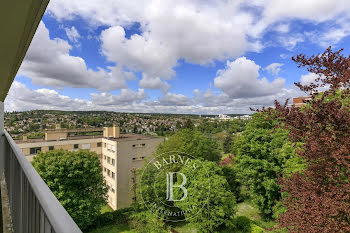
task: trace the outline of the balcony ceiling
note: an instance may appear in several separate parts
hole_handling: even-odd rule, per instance
[[[21,64],[38,26],[48,4],[49,0],[3,0],[0,4],[0,27],[2,31],[0,38],[0,102],[4,101]]]

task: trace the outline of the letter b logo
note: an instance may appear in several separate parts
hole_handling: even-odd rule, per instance
[[[187,189],[183,186],[185,185],[187,181],[186,177],[183,173],[177,172],[170,172],[168,173],[167,174],[167,195],[166,200],[169,201],[182,201],[186,199],[187,197]],[[175,187],[180,188],[182,189],[184,193],[183,197],[179,200],[174,200],[173,193],[173,188]],[[174,185],[173,182],[174,174],[180,174],[182,177],[182,183],[179,185]]]

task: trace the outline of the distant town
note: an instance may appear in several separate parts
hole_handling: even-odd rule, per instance
[[[249,120],[252,116],[241,114],[197,115],[159,114],[137,113],[124,113],[97,111],[73,111],[35,110],[36,111],[14,112],[5,113],[5,128],[14,139],[20,139],[24,134],[30,138],[44,137],[44,129],[52,129],[61,128],[70,129],[89,128],[110,127],[117,124],[120,128],[121,133],[131,133],[142,134],[152,136],[163,136],[171,134],[179,129],[191,127],[185,124],[193,124],[194,127],[200,127],[204,124],[212,124],[212,128],[222,128],[218,122],[233,120]]]

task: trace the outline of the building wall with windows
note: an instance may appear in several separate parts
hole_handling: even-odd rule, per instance
[[[163,142],[163,138],[151,137],[147,137],[140,135],[124,135],[123,137],[117,138],[102,138],[103,149],[102,147],[103,160],[102,164],[103,168],[103,174],[107,183],[110,187],[108,194],[108,198],[110,207],[115,210],[117,209],[129,207],[132,203],[135,197],[134,190],[133,191],[134,183],[133,177],[137,180],[133,171],[142,167],[146,158],[150,159],[155,151],[159,143]]]
[[[56,149],[62,149],[71,151],[84,149],[96,152],[100,158],[103,175],[106,183],[109,188],[108,195],[108,204],[114,210],[122,208],[129,207],[133,201],[135,197],[133,186],[137,179],[134,171],[142,167],[146,158],[151,158],[157,147],[163,140],[163,138],[146,136],[133,134],[119,134],[119,127],[104,127],[104,138],[102,134],[97,136],[88,136],[66,137],[63,139],[63,135],[50,132],[53,136],[49,140],[41,139],[28,139],[24,136],[24,140],[16,141],[18,146],[29,161],[32,161],[36,154],[40,151],[45,152]],[[56,138],[56,140],[51,139]]]
[[[102,147],[101,142],[102,138],[94,138],[90,139],[81,139],[73,140],[73,139],[61,141],[30,141],[25,142],[25,141],[16,142],[18,146],[29,161],[31,162],[36,154],[40,151],[45,152],[56,149],[62,149],[72,151],[74,150],[85,149],[95,152],[99,155],[102,155]]]

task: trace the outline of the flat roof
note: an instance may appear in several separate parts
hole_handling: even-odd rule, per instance
[[[46,140],[43,138],[35,138],[27,139],[27,141],[19,140],[14,140],[16,144],[32,143],[45,142],[50,142],[65,141],[76,140],[91,139],[95,139],[104,138],[102,135],[86,135],[82,136],[70,136],[66,138],[68,139],[58,140]],[[136,134],[120,134],[120,137],[118,138],[105,138],[109,140],[116,141],[143,140],[160,138],[162,137],[148,136]]]
[[[114,141],[122,141],[135,140],[139,140],[156,139],[161,138],[163,137],[149,136],[137,134],[120,134],[120,137],[118,138],[104,138],[106,139]]]
[[[58,140],[46,140],[43,138],[28,138],[27,141],[19,140],[14,140],[16,144],[29,143],[46,142],[66,141],[73,140],[93,139],[103,138],[103,136],[101,135],[87,135],[83,136],[79,135],[81,136],[70,136],[66,138],[68,139]]]

